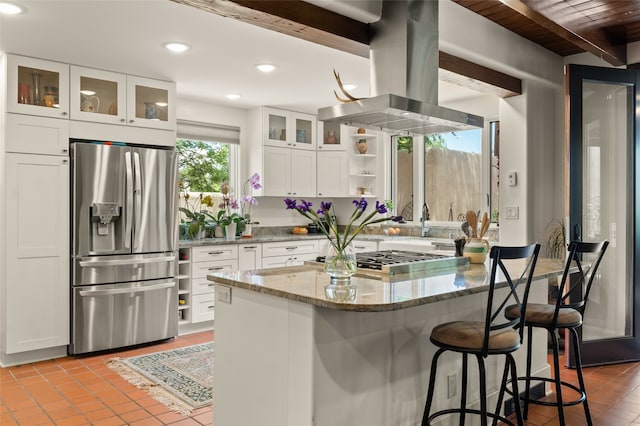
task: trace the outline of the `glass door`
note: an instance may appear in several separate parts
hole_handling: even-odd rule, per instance
[[[589,297],[581,333],[581,350],[584,366],[639,359],[638,345],[640,293],[633,290],[640,281],[640,271],[636,267],[640,246],[640,209],[638,205],[640,201],[636,158],[640,152],[637,146],[639,113],[636,104],[640,75],[637,71],[569,65],[567,74],[569,93],[569,221],[567,230],[569,238],[590,242],[608,240],[610,244]],[[573,365],[572,349],[568,347],[568,364]]]
[[[70,86],[71,97],[70,102],[72,119],[125,125],[126,116],[126,75],[100,70],[71,66],[70,73],[71,77]]]

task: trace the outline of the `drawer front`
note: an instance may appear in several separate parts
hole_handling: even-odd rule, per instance
[[[238,262],[236,258],[228,260],[221,260],[205,262],[192,263],[192,279],[199,278],[204,278],[208,275],[216,272],[234,270],[238,270]]]
[[[317,255],[314,253],[307,254],[303,254],[284,256],[278,256],[266,257],[262,259],[262,268],[265,269],[281,267],[298,266],[304,264],[304,261],[312,261],[316,259]]]
[[[367,252],[377,251],[378,249],[378,242],[374,241],[355,240],[351,243],[356,253]]]
[[[209,294],[202,294],[193,296],[193,311],[192,322],[194,323],[206,321],[214,321],[214,307],[215,303],[214,292]]]
[[[300,254],[313,254],[317,256],[318,250],[318,241],[299,241],[271,243],[263,243],[262,250],[263,258],[273,256],[297,255]]]
[[[227,260],[231,259],[236,260],[238,255],[237,245],[217,245],[213,246],[192,247],[192,262],[197,262],[217,260]]]
[[[191,293],[195,295],[198,294],[202,294],[214,292],[215,283],[211,281],[206,278],[197,278],[192,280],[192,284]]]

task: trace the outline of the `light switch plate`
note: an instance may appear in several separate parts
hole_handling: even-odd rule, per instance
[[[515,171],[511,171],[507,173],[508,186],[516,186],[517,184],[517,172]]]
[[[518,219],[519,215],[519,210],[518,206],[506,206],[505,209],[505,219]]]
[[[216,285],[215,292],[215,299],[217,304],[219,302],[231,304],[231,290],[233,290],[229,287],[224,286],[220,285]]]

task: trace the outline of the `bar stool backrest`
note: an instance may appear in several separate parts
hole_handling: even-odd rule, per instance
[[[482,356],[487,357],[490,331],[511,327],[519,329],[521,343],[523,334],[523,321],[517,320],[507,320],[504,314],[505,307],[514,303],[524,312],[524,307],[516,291],[520,285],[524,285],[525,289],[529,287],[532,280],[535,267],[540,249],[540,243],[526,246],[515,247],[507,246],[493,246],[490,251],[491,267],[488,300],[485,318],[485,329]],[[493,299],[498,276],[508,284],[509,290],[503,301]],[[513,261],[506,264],[505,261]],[[500,271],[501,278],[497,273]]]
[[[583,315],[585,310],[589,294],[599,266],[608,246],[608,241],[604,241],[597,243],[592,243],[576,241],[571,241],[568,247],[568,255],[560,285],[553,321],[555,325],[561,307],[568,307],[576,309]],[[585,254],[591,254],[588,259],[583,259]],[[578,272],[571,272],[571,268],[577,268]],[[580,286],[582,291],[577,291]],[[587,260],[589,264],[584,264]]]

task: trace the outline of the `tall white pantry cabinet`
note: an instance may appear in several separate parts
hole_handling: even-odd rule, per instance
[[[34,94],[29,93],[29,103],[20,98],[18,71],[27,72],[38,69],[43,84],[66,91],[69,77],[69,65],[59,63],[5,55],[2,59],[2,99],[6,100],[2,107],[3,132],[1,153],[3,166],[0,215],[3,235],[1,253],[1,319],[0,364],[9,365],[22,362],[21,353],[30,352],[30,360],[46,359],[65,355],[69,337],[69,144],[68,96],[58,97],[59,106],[55,108],[31,103]]]
[[[176,139],[175,96],[175,83],[10,54],[0,54],[0,230],[0,367],[66,356],[70,337],[70,176],[69,138],[113,141],[174,147]],[[149,99],[161,99],[154,108],[150,106]],[[93,95],[86,95],[89,88],[95,91]]]

